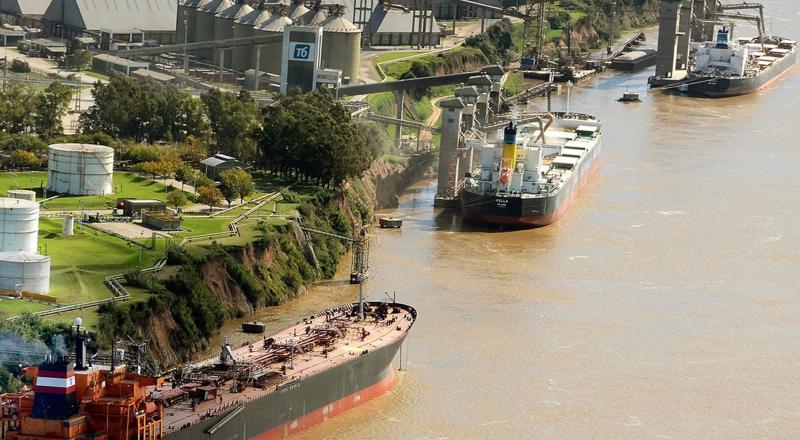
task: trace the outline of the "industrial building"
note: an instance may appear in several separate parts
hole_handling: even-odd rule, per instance
[[[166,210],[166,202],[152,199],[117,199],[116,205],[117,209],[121,209],[124,216],[129,217],[133,217],[138,216],[147,211],[162,212]]]
[[[122,43],[129,47],[131,45],[143,45],[147,41],[153,41],[159,44],[174,44],[176,40],[176,27],[177,5],[175,0],[52,0],[42,17],[42,31],[48,36],[68,39],[83,36],[90,35],[100,38],[102,49],[114,49],[117,43]]]
[[[426,25],[428,31],[422,35],[422,41],[420,41],[420,33],[414,30],[415,25],[413,12],[401,9],[378,6],[371,14],[369,25],[369,38],[371,46],[393,46],[414,45],[418,44],[436,46],[440,45],[441,35],[439,26],[435,18],[431,18]]]
[[[156,230],[167,231],[181,231],[181,217],[173,215],[165,211],[159,212],[142,212],[142,224]]]
[[[200,162],[200,168],[206,176],[212,179],[216,179],[218,177],[219,173],[225,170],[243,166],[236,158],[220,153],[215,154],[215,155],[205,159]]]
[[[48,147],[48,191],[64,194],[77,195],[106,195],[112,193],[114,149],[106,146],[87,144],[66,143],[64,144],[53,144]]]
[[[52,0],[0,0],[0,16],[2,14],[3,22],[32,28],[36,28],[40,27],[42,18],[51,1]]]
[[[92,57],[92,70],[100,73],[111,74],[115,72],[128,76],[139,70],[147,70],[149,67],[149,63],[139,62],[122,58],[107,54],[97,54]]]

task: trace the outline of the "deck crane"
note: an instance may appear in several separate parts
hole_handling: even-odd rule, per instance
[[[310,234],[314,234],[336,238],[345,242],[351,243],[353,247],[350,277],[350,284],[359,284],[359,319],[364,320],[364,307],[365,299],[364,284],[369,276],[369,226],[365,225],[361,226],[357,235],[353,237],[313,228],[308,227],[302,224],[302,218],[298,223],[299,227],[306,234],[306,239],[310,240]]]

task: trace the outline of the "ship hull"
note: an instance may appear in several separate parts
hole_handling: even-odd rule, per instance
[[[690,81],[687,85],[687,93],[691,95],[696,95],[712,97],[722,97],[737,96],[751,93],[759,90],[767,85],[795,65],[797,52],[793,51],[785,56],[777,62],[756,76],[744,78],[724,78],[720,77],[710,81],[704,77],[698,77],[688,80]],[[705,81],[697,84],[692,84],[691,81]]]
[[[224,420],[236,410],[203,420],[184,429],[165,435],[165,440],[229,440],[273,440],[284,439],[302,430],[326,420],[383,394],[392,389],[395,383],[392,362],[403,341],[405,336],[392,343],[363,355],[356,354],[342,364],[314,375],[290,382],[262,397],[243,403],[242,409],[231,418]]]
[[[474,223],[523,228],[535,228],[549,225],[561,218],[578,196],[580,192],[597,172],[600,165],[601,144],[599,144],[578,163],[576,171],[560,190],[550,195],[543,197],[507,197],[479,194],[466,189],[460,192],[461,207],[463,218]]]

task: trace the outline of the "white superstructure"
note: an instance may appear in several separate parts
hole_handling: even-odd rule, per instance
[[[39,204],[28,200],[11,198],[0,198],[0,252],[11,251],[22,251],[32,253],[37,253],[39,209]]]
[[[57,193],[75,195],[106,195],[113,193],[113,168],[114,152],[112,148],[100,145],[67,143],[50,145],[48,149],[48,190]]]
[[[24,291],[42,294],[47,294],[49,291],[51,257],[20,251],[14,251],[12,252],[0,252],[0,290],[13,291]]]

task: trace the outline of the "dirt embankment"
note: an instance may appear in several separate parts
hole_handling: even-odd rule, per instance
[[[335,250],[319,242],[310,247],[296,226],[290,226],[266,237],[254,237],[253,242],[243,246],[230,247],[216,250],[213,255],[195,264],[202,283],[209,289],[227,317],[240,317],[257,309],[283,302],[305,293],[309,283],[326,277],[309,248],[315,248],[319,259],[324,255],[344,255],[345,247]],[[351,182],[343,196],[333,198],[323,207],[318,208],[316,227],[332,230],[331,218],[319,214],[325,212],[342,213],[351,228],[362,222],[364,208],[371,215],[374,209],[397,206],[399,192],[426,174],[435,161],[435,154],[429,153],[412,158],[407,166],[383,160],[377,160],[361,179]],[[182,317],[173,315],[173,309],[169,307],[152,314],[143,322],[137,323],[139,335],[150,340],[150,350],[163,366],[172,366],[184,362],[197,352],[208,348],[209,341],[203,338],[193,341],[182,341],[175,337],[180,331]]]

